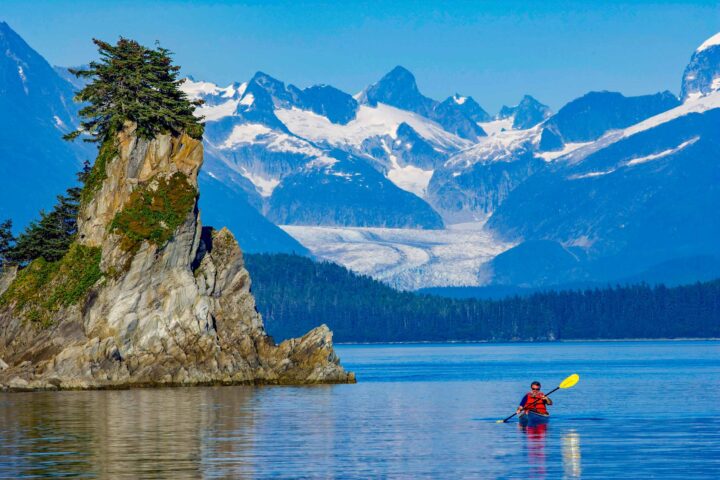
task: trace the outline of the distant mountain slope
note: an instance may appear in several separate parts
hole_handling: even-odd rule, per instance
[[[557,137],[557,148],[545,148],[546,150],[561,149],[564,143],[578,143],[591,141],[596,139],[606,132],[612,129],[624,128],[677,106],[681,103],[673,94],[667,91],[658,94],[633,97],[626,97],[617,92],[591,92],[568,103],[543,124],[543,142],[548,143],[547,135],[553,135]]]
[[[596,277],[629,275],[670,259],[693,255],[720,255],[720,217],[715,213],[720,201],[720,191],[717,187],[720,173],[720,93],[696,99],[621,131],[612,133],[560,159],[516,188],[495,212],[489,222],[489,227],[512,238],[530,240],[553,240],[567,246],[580,247],[595,263]]]
[[[50,209],[55,201],[55,196],[77,182],[75,175],[84,160],[93,160],[96,146],[78,141],[70,143],[61,139],[62,135],[77,128],[79,106],[73,102],[74,92],[84,85],[64,67],[52,67],[5,23],[0,23],[0,46],[4,53],[0,58],[0,173],[6,182],[0,190],[0,220],[11,217],[17,232],[30,221],[37,218],[41,209]],[[226,225],[231,226],[244,249],[259,252],[274,251],[307,253],[306,249],[276,226],[267,220],[249,203],[243,194],[201,175],[200,182],[204,184],[202,200],[204,217],[219,227]],[[236,97],[240,84],[223,92],[214,92],[208,84],[203,84],[209,109],[214,94]]]
[[[73,102],[73,87],[60,77],[52,67],[4,22],[0,22],[0,49],[3,53],[0,57],[0,175],[5,181],[0,190],[0,219],[12,218],[18,230],[37,216],[40,209],[50,209],[54,203],[55,197],[76,182],[75,173],[80,169],[83,160],[94,158],[94,147],[80,144],[74,145],[62,140],[62,135],[77,128],[77,107]]]
[[[267,219],[248,203],[244,192],[234,191],[208,175],[202,173],[199,178],[200,195],[200,206],[203,224],[218,228],[225,226],[230,229],[244,252],[264,253],[277,252],[305,255],[309,254],[308,250],[294,239]]]

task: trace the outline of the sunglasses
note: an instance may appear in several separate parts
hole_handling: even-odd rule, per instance
[[[531,389],[534,391],[538,391],[541,389],[538,387],[532,387]]]

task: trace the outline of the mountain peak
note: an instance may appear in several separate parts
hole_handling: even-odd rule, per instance
[[[714,92],[720,91],[720,33],[717,33],[705,41],[693,54],[690,61],[683,74],[681,90],[681,97],[682,101],[690,100],[704,96]]]
[[[381,79],[381,81],[384,79],[400,79],[415,82],[415,78],[413,74],[409,70],[402,66],[397,65]]]
[[[452,105],[470,119],[474,122],[486,122],[491,120],[491,116],[470,96],[464,96],[456,93],[441,103],[444,105]]]
[[[401,66],[396,66],[376,83],[370,86],[360,95],[359,100],[364,103],[374,106],[379,102],[396,107],[401,109],[408,110],[429,118],[436,103],[435,101],[422,95],[418,89],[414,75],[408,70]]]
[[[709,48],[720,45],[720,32],[719,32],[709,38],[699,46],[696,50],[696,52],[700,52]]]
[[[407,69],[399,65],[398,65],[382,77],[379,81],[368,89],[372,89],[374,86],[377,89],[387,89],[391,88],[398,91],[402,91],[419,96],[421,95],[417,86],[416,80],[413,74]]]
[[[517,105],[513,107],[503,106],[498,114],[498,118],[503,119],[513,117],[513,129],[525,129],[533,127],[547,118],[551,115],[551,111],[549,107],[543,104],[530,95],[525,94]]]

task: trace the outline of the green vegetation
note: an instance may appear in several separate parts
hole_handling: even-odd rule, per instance
[[[110,226],[111,230],[124,236],[121,246],[125,251],[133,251],[138,248],[142,241],[147,240],[159,246],[163,246],[172,236],[175,231],[184,221],[195,203],[197,193],[194,187],[190,184],[186,175],[177,172],[169,178],[152,179],[147,184],[138,186],[131,195],[123,210],[117,213]]]
[[[60,260],[50,262],[41,257],[35,260],[18,272],[17,277],[0,298],[0,306],[10,306],[21,316],[43,327],[51,326],[54,314],[61,308],[76,304],[85,297],[88,291],[103,275],[100,268],[101,252],[100,248],[73,244]]]
[[[108,164],[118,153],[114,135],[103,142],[99,150],[98,155],[91,169],[86,169],[86,173],[82,179],[84,184],[80,195],[80,201],[83,205],[88,203],[93,197],[96,192],[101,188],[104,181],[107,177],[106,169]]]
[[[136,122],[138,137],[150,139],[162,133],[175,133],[186,132],[197,140],[202,137],[204,126],[193,114],[195,107],[203,103],[199,101],[190,101],[180,89],[179,66],[173,65],[170,51],[160,47],[150,49],[133,40],[122,38],[115,45],[96,39],[92,39],[98,50],[100,60],[91,62],[87,69],[70,69],[71,73],[90,81],[76,94],[76,101],[87,104],[79,111],[82,118],[81,129],[64,137],[71,140],[83,134],[90,135],[89,141],[104,143],[113,137],[114,133],[122,130],[126,122]]]
[[[22,266],[38,258],[43,258],[48,262],[55,262],[64,256],[76,238],[77,230],[77,218],[80,205],[81,187],[72,187],[67,189],[64,195],[57,196],[57,203],[49,213],[40,212],[40,220],[31,222],[17,238],[8,240],[15,242],[10,246],[5,248],[6,252],[1,253],[3,247],[0,239],[0,257],[5,257],[6,261],[16,263]],[[77,175],[81,184],[89,176],[90,168],[88,162]],[[0,233],[0,237],[8,233],[11,223],[6,225],[7,229],[5,234]]]
[[[704,337],[720,337],[720,280],[678,287],[634,285],[575,291],[545,292],[523,297],[514,297],[498,300],[454,299],[397,291],[368,277],[357,275],[338,265],[326,262],[318,263],[304,257],[280,254],[245,254],[245,261],[251,274],[253,291],[268,332],[278,340],[301,335],[321,323],[329,324],[338,342],[456,341],[480,341]]]

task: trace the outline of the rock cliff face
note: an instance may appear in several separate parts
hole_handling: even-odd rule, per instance
[[[185,135],[163,135],[150,141],[138,138],[131,124],[112,141],[104,145],[85,188],[77,242],[58,266],[35,262],[19,272],[6,274],[0,292],[0,357],[8,366],[0,371],[1,389],[57,389],[118,388],[134,386],[213,384],[293,384],[354,382],[354,375],[344,371],[332,349],[331,333],[324,324],[304,336],[276,345],[265,331],[250,290],[250,279],[235,239],[226,228],[218,231],[201,225],[197,202],[197,176],[203,160],[202,143]]]

